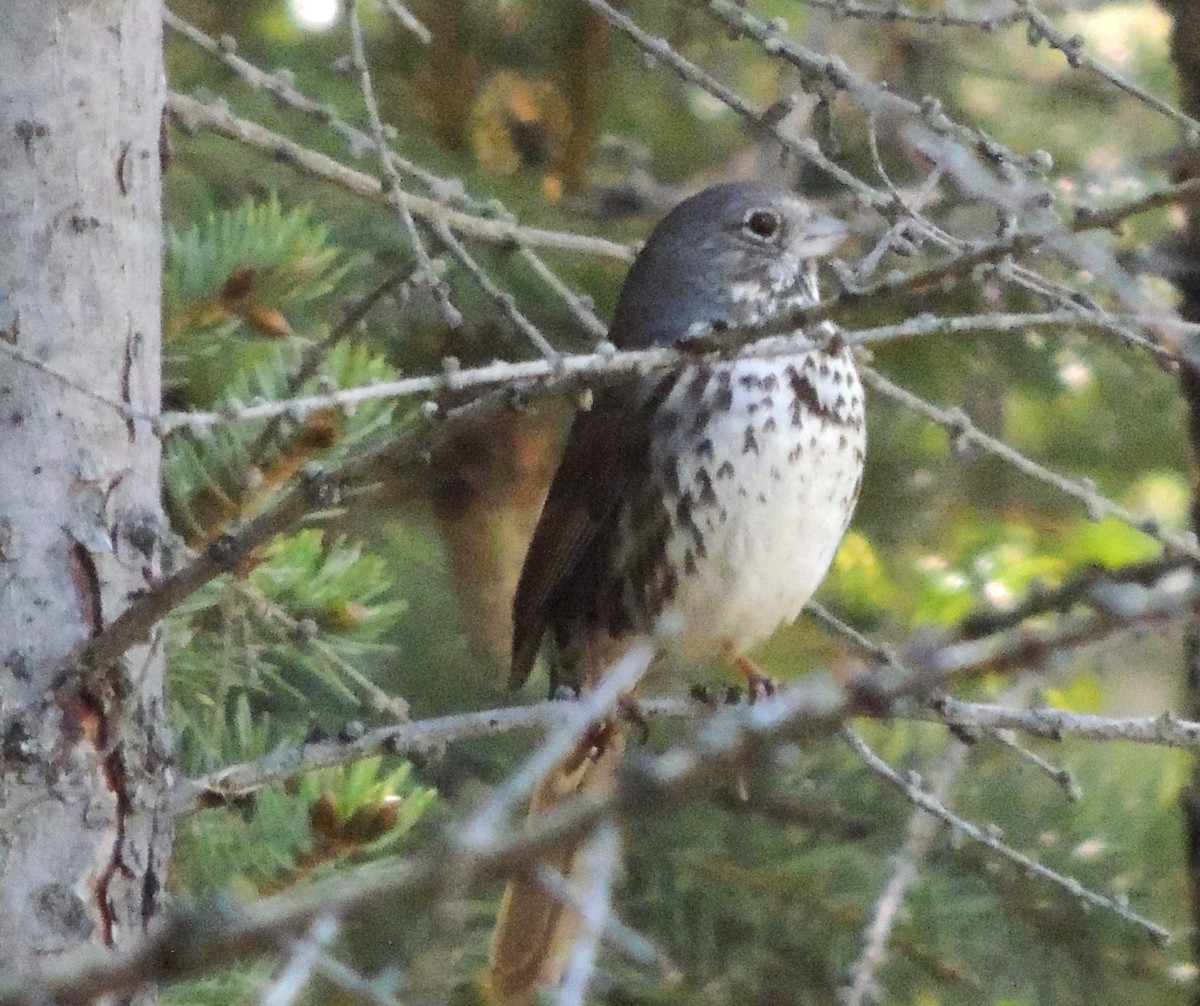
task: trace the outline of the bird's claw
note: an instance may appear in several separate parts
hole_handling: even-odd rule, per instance
[[[745,680],[748,693],[749,704],[753,705],[760,700],[772,698],[778,691],[778,684],[776,680],[763,673],[754,662],[745,657],[737,656],[734,660],[735,667]]]

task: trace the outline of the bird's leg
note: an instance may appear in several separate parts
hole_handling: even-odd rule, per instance
[[[760,699],[773,697],[778,690],[778,685],[775,680],[761,671],[757,664],[748,658],[735,652],[731,644],[726,644],[724,648],[726,657],[731,660],[736,670],[745,680],[750,703],[753,704]]]
[[[639,742],[644,745],[648,741],[650,733],[649,723],[647,715],[635,696],[631,693],[626,693],[617,700],[617,717],[631,724],[638,729],[640,736]]]
[[[626,693],[618,699],[615,714],[592,725],[581,738],[565,765],[567,771],[576,771],[585,760],[596,762],[605,755],[624,722],[634,725],[640,733],[640,743],[645,744],[649,737],[649,721],[633,693]],[[554,698],[562,698],[559,693]]]
[[[585,761],[598,762],[613,742],[618,728],[616,723],[609,717],[592,725],[581,738],[571,755],[566,761],[564,766],[567,772],[573,772],[580,768]]]

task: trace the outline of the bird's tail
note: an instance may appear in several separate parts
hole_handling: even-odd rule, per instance
[[[497,1006],[526,1006],[540,990],[554,988],[560,983],[577,940],[580,921],[578,912],[536,880],[534,875],[540,867],[555,871],[565,877],[570,891],[578,897],[590,886],[579,854],[587,836],[568,841],[539,856],[538,863],[524,876],[511,881],[504,892],[492,938],[490,953],[491,1000]],[[613,791],[625,741],[619,729],[610,725],[603,744],[588,751],[581,750],[564,760],[540,782],[531,799],[529,817],[531,821],[567,800],[582,795],[602,798]]]

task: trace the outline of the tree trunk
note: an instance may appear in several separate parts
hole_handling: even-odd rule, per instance
[[[1188,0],[1162,0],[1162,5],[1174,18],[1171,42],[1171,55],[1176,69],[1182,110],[1194,117],[1200,115],[1200,14]],[[1195,265],[1200,262],[1200,213],[1194,203],[1186,207],[1186,224],[1169,251],[1185,265],[1172,277],[1181,294],[1180,314],[1186,321],[1200,321],[1200,272]],[[1193,958],[1200,961],[1200,759],[1194,765],[1190,785],[1181,793],[1193,927]],[[1180,362],[1180,383],[1189,412],[1188,435],[1195,456],[1200,462],[1200,343],[1193,335],[1184,342]],[[1185,715],[1192,719],[1200,718],[1200,619],[1194,618],[1186,630],[1184,654]],[[1200,167],[1192,151],[1179,158],[1173,180],[1195,177]],[[1193,490],[1192,528],[1200,533],[1200,485]],[[1192,1000],[1200,1005],[1200,991]]]
[[[0,235],[0,664],[0,959],[7,968],[28,968],[86,942],[118,946],[139,935],[155,911],[170,846],[170,827],[163,811],[169,749],[164,717],[162,651],[155,640],[133,649],[116,665],[82,672],[68,662],[73,650],[122,610],[131,595],[156,577],[160,536],[159,441],[145,416],[158,409],[160,356],[161,190],[160,134],[164,96],[158,0],[39,0],[0,8]]]

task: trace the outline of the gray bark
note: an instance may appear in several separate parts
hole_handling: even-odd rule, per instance
[[[1176,69],[1181,110],[1194,117],[1200,114],[1200,13],[1189,0],[1160,0],[1161,4],[1172,16],[1171,56]],[[1193,923],[1193,958],[1200,961],[1200,760],[1195,761],[1189,786],[1181,793],[1187,873]],[[1169,250],[1173,257],[1187,263],[1189,267],[1179,269],[1174,281],[1181,294],[1180,314],[1186,321],[1200,321],[1200,274],[1194,266],[1200,259],[1200,215],[1194,203],[1186,206],[1186,225]],[[1200,343],[1193,337],[1183,345],[1179,371],[1181,390],[1188,408],[1187,434],[1195,457],[1200,461]],[[1194,619],[1186,630],[1184,652],[1185,715],[1193,719],[1200,717],[1200,620]],[[1175,173],[1174,181],[1197,176],[1197,165],[1194,157],[1183,158]],[[1191,507],[1193,529],[1200,532],[1200,493],[1194,493]],[[1200,1006],[1200,990],[1191,999]]]
[[[160,130],[163,101],[160,0],[10,0],[0,6],[0,466],[0,959],[6,968],[30,967],[86,942],[118,946],[139,935],[155,911],[171,838],[164,809],[168,745],[163,716],[161,651],[152,639],[117,662],[85,673],[70,665],[70,655],[158,574],[160,444],[148,421],[122,414],[122,408],[152,413],[159,403],[161,212]]]

